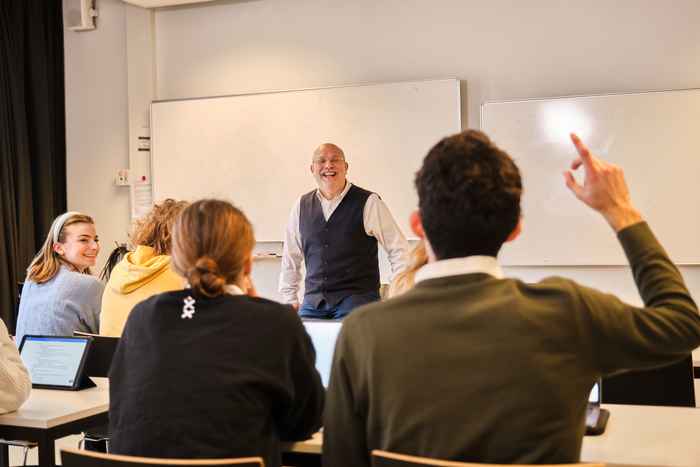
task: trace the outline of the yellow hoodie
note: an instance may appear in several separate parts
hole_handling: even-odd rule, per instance
[[[100,334],[110,336],[121,336],[126,321],[131,311],[135,305],[153,295],[168,291],[184,289],[184,279],[173,271],[170,264],[170,257],[166,255],[156,255],[152,247],[138,246],[135,251],[128,253],[114,268],[104,290],[100,320]]]

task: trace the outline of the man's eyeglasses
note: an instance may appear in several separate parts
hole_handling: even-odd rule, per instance
[[[322,158],[318,159],[314,159],[313,162],[314,165],[322,166],[326,164],[327,163],[331,163],[332,165],[336,165],[346,161],[345,160],[344,158],[336,157],[329,159]]]

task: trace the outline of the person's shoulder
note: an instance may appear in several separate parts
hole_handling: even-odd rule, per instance
[[[519,288],[541,291],[551,291],[572,292],[582,287],[580,284],[571,279],[559,276],[547,276],[536,282],[531,283],[525,282],[519,279],[508,279]]]
[[[146,309],[153,309],[164,306],[181,306],[185,299],[192,296],[192,291],[189,289],[179,289],[181,290],[167,291],[152,295],[137,304],[134,308],[139,307]]]
[[[283,320],[289,320],[290,314],[293,322],[294,317],[297,319],[295,310],[290,305],[286,305],[263,297],[253,297],[246,295],[229,295],[227,300],[236,301],[244,301],[246,306],[254,309],[256,313],[260,313],[272,315],[274,317],[278,317]]]
[[[61,267],[57,273],[57,277],[61,278],[62,280],[71,281],[78,283],[85,284],[100,283],[99,279],[98,279],[90,274],[82,273],[72,270],[66,267]]]
[[[171,308],[178,309],[182,307],[184,299],[192,293],[186,289],[185,290],[169,291],[156,294],[144,299],[135,305],[128,317],[127,322],[144,320],[153,317],[164,316],[163,311]]]
[[[377,199],[381,199],[381,197],[375,192],[364,188],[357,185],[353,183],[350,189],[350,190],[354,191],[360,195],[365,196],[368,198],[373,196],[377,198]]]
[[[101,293],[104,288],[103,283],[97,278],[89,274],[80,273],[75,271],[72,271],[66,268],[61,268],[57,278],[65,284],[65,289],[70,293],[82,294],[84,291],[97,292]]]
[[[532,304],[539,304],[542,311],[547,310],[559,314],[565,314],[576,313],[584,308],[577,306],[588,297],[606,295],[605,293],[579,283],[571,279],[559,276],[548,276],[536,282],[526,282],[519,279],[508,279],[509,283],[516,288],[519,296],[529,298]]]
[[[304,193],[299,196],[296,201],[293,207],[293,211],[295,209],[299,209],[301,205],[305,202],[312,201],[316,195],[317,189],[312,189],[312,190]]]
[[[275,310],[285,310],[292,307],[282,304],[276,301],[266,298],[257,296],[243,295],[231,295],[231,297],[245,297],[254,305]]]
[[[280,336],[292,336],[300,334],[303,327],[301,319],[296,311],[291,305],[286,305],[275,301],[260,297],[253,297],[246,295],[228,295],[225,300],[229,302],[231,308],[235,308],[241,310],[245,309],[247,317],[254,317],[256,322],[264,322],[267,329]]]

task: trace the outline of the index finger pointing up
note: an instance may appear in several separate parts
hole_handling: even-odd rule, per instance
[[[593,157],[589,150],[586,146],[574,132],[570,134],[571,139],[577,150],[579,154],[581,161],[586,169],[591,169],[593,165]]]

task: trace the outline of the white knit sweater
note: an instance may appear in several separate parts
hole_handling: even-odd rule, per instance
[[[31,383],[29,374],[22,361],[16,346],[9,336],[6,325],[0,319],[0,413],[4,413],[16,410],[28,398],[31,388]]]

